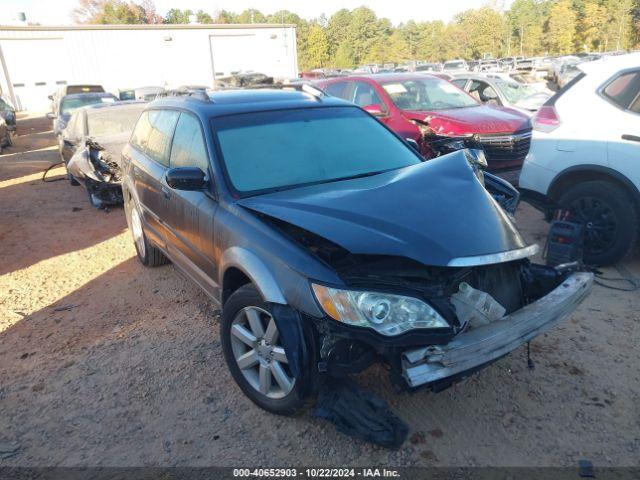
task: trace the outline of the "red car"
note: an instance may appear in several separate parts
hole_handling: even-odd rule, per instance
[[[454,85],[433,75],[420,73],[353,76],[319,80],[315,83],[328,94],[348,100],[362,107],[403,138],[416,141],[425,158],[433,158],[439,154],[434,145],[451,137],[470,137],[482,146],[489,165],[488,169],[513,183],[529,150],[531,134],[529,117],[513,109],[490,105],[484,105]]]

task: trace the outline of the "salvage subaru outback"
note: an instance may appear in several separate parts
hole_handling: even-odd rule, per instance
[[[235,381],[246,395],[259,406],[274,413],[292,414],[314,398],[323,376],[341,376],[362,371],[377,361],[387,363],[393,381],[411,389],[422,385],[439,391],[526,343],[573,312],[592,287],[592,275],[569,267],[551,268],[529,262],[537,247],[525,244],[508,215],[483,185],[484,175],[471,151],[465,149],[426,162],[411,146],[362,109],[306,85],[299,89],[199,92],[153,101],[143,112],[122,155],[124,210],[140,262],[151,267],[171,261],[222,306],[220,334],[225,359]]]

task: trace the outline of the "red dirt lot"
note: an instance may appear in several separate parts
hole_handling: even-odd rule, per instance
[[[528,371],[523,347],[461,384],[437,395],[425,391],[395,394],[383,369],[373,368],[359,376],[358,381],[387,399],[393,410],[411,426],[410,440],[394,452],[343,436],[330,425],[305,413],[295,418],[281,418],[257,409],[232,382],[222,357],[216,306],[171,265],[147,270],[137,261],[121,207],[107,212],[90,207],[84,188],[70,186],[59,167],[49,173],[50,183],[41,182],[42,170],[59,159],[48,120],[29,116],[19,121],[19,138],[0,157],[0,427],[0,466],[264,466],[319,465],[576,466],[579,459],[589,459],[597,466],[638,466],[640,457],[640,327],[640,294],[596,288],[572,318],[531,344],[535,370]],[[516,218],[528,239],[542,244],[547,229],[539,213],[523,204]],[[640,276],[638,253],[624,266]],[[607,276],[619,275],[608,268]]]

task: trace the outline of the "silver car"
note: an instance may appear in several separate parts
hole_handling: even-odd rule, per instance
[[[479,101],[483,103],[498,105],[512,108],[528,115],[535,113],[550,97],[549,93],[537,91],[535,89],[512,80],[501,78],[487,74],[458,74],[450,81],[455,85],[464,90]]]

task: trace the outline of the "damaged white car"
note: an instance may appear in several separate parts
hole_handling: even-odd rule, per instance
[[[133,128],[147,102],[116,102],[85,107],[75,112],[62,134],[60,150],[62,159],[65,163],[70,183],[75,186],[81,183],[85,186],[91,204],[98,208],[122,203],[120,157],[122,149],[129,139]]]

